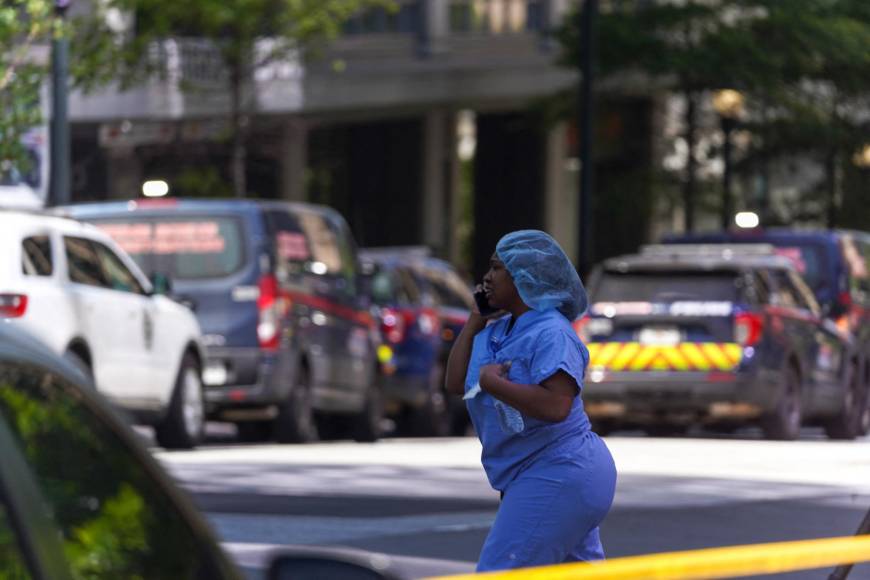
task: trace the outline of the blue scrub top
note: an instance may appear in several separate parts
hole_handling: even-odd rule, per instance
[[[521,315],[516,321],[512,330],[507,333],[510,316],[504,317],[490,324],[475,336],[465,382],[466,394],[478,384],[480,367],[489,364],[511,362],[508,379],[518,384],[539,384],[561,369],[574,378],[578,387],[578,396],[574,399],[570,413],[564,421],[554,423],[538,420],[523,414],[524,429],[517,434],[504,428],[495,405],[496,399],[483,391],[466,401],[471,419],[482,444],[482,463],[490,483],[495,490],[503,491],[514,478],[535,459],[550,453],[566,454],[581,453],[590,425],[579,394],[589,357],[587,350],[566,318],[553,308],[542,312],[531,310]]]

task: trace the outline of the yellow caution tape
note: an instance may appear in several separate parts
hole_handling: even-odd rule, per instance
[[[500,572],[446,576],[428,579],[430,580],[536,580],[696,580],[773,574],[817,568],[833,567],[842,564],[870,561],[870,535],[716,548],[621,558],[592,563],[572,563]]]
[[[665,371],[731,371],[737,368],[742,360],[743,350],[741,345],[734,343],[682,343],[675,345],[645,345],[635,342],[609,342],[605,343],[591,343],[587,345],[590,355],[590,367],[604,369],[616,372]]]

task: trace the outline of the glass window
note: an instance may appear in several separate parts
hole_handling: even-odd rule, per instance
[[[269,224],[271,234],[274,238],[276,265],[276,273],[282,281],[290,274],[300,273],[307,262],[311,260],[311,251],[306,237],[301,228],[296,216],[286,211],[275,210],[266,212],[266,218]]]
[[[64,237],[64,243],[68,266],[69,280],[74,283],[100,287],[109,287],[103,273],[99,258],[91,241],[84,238]]]
[[[64,549],[73,578],[95,580],[124,578],[173,579],[205,579],[225,577],[221,562],[211,550],[215,549],[195,533],[173,501],[135,453],[76,388],[57,375],[18,363],[0,364],[0,414],[9,426],[36,478],[50,514],[61,532]]]
[[[32,236],[27,238],[22,241],[22,271],[25,275],[36,276],[51,276],[53,272],[52,244],[49,236],[44,235],[42,236]]]
[[[789,281],[797,298],[800,307],[811,312],[817,316],[821,314],[821,309],[814,295],[803,279],[796,272],[788,272]]]
[[[751,295],[757,304],[764,305],[769,304],[770,300],[770,290],[767,281],[760,271],[754,271],[748,275],[749,284],[747,288],[747,293]]]
[[[471,309],[471,301],[473,300],[470,289],[455,272],[437,267],[421,266],[419,270],[421,274],[437,296],[438,301],[443,305],[456,308]]]
[[[793,264],[798,273],[802,275],[810,287],[817,292],[825,288],[826,282],[825,274],[827,266],[823,247],[818,244],[796,244],[792,246],[781,245],[776,247],[774,251],[778,255],[788,258]]]
[[[33,578],[26,563],[26,559],[21,548],[20,541],[5,505],[0,502],[0,578],[6,579],[25,580]]]
[[[221,278],[234,274],[244,266],[245,248],[242,227],[238,219],[226,217],[200,216],[182,216],[175,218],[159,218],[131,219],[123,221],[111,220],[92,220],[135,260],[138,266],[148,275],[159,272],[178,280]]]
[[[336,232],[330,225],[324,216],[313,212],[305,212],[299,216],[300,225],[307,237],[311,253],[311,271],[317,274],[341,274],[343,267],[342,257],[338,242]]]
[[[681,301],[725,301],[736,302],[738,298],[738,283],[736,274],[728,272],[656,272],[623,274],[608,272],[602,276],[594,292],[594,302],[642,302],[665,303]]]
[[[100,243],[94,242],[95,247],[105,275],[111,288],[115,290],[140,294],[145,294],[144,290],[136,278],[117,255],[109,248]]]
[[[769,273],[772,283],[771,302],[773,305],[791,308],[801,308],[800,299],[797,294],[790,281],[788,272],[784,270],[770,270]]]
[[[388,271],[380,270],[370,276],[370,284],[371,298],[376,305],[383,306],[389,306],[394,305],[396,301],[394,285],[391,274]]]
[[[490,34],[510,34],[539,29],[543,26],[543,8],[541,0],[452,0],[447,11],[451,33],[472,32]]]

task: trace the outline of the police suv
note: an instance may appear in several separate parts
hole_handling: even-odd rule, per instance
[[[71,219],[25,210],[0,210],[0,317],[0,321],[37,338],[55,352],[71,361],[93,379],[98,390],[116,405],[131,414],[136,421],[154,425],[158,442],[165,447],[184,448],[194,446],[202,436],[205,417],[201,373],[204,356],[199,325],[189,309],[158,293],[130,257],[105,234],[96,228]]]
[[[789,260],[776,256],[770,245],[648,245],[638,254],[609,259],[595,270],[589,283],[590,313],[574,325],[590,349],[590,361],[584,398],[587,412],[600,431],[638,427],[657,435],[680,433],[697,424],[728,431],[742,425],[757,424],[768,439],[796,439],[805,423],[821,425],[832,439],[853,439],[861,432],[862,391],[853,337],[822,316],[815,297]]]

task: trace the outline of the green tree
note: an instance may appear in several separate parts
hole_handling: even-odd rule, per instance
[[[251,90],[255,73],[270,64],[309,58],[340,33],[343,23],[357,12],[373,6],[389,6],[389,0],[188,0],[184,2],[168,2],[164,0],[108,0],[96,4],[104,15],[113,12],[135,16],[134,30],[112,30],[108,24],[113,19],[93,18],[83,23],[81,41],[75,48],[79,57],[77,71],[89,86],[98,86],[117,79],[124,86],[131,86],[161,72],[160,60],[153,57],[163,41],[176,37],[195,37],[212,41],[225,72],[230,101],[233,191],[239,198],[246,194],[245,168],[247,153],[246,144],[252,111]]]
[[[801,155],[814,160],[824,168],[825,179],[807,192],[807,209],[780,218],[783,222],[801,218],[826,222],[829,227],[837,226],[844,184],[843,173],[850,170],[853,155],[866,144],[870,130],[867,114],[870,110],[870,5],[860,0],[808,0],[799,4],[763,0],[756,3],[762,6],[767,17],[754,21],[748,29],[757,45],[765,47],[756,57],[766,76],[776,76],[777,83],[758,82],[750,87],[757,114],[749,125],[758,142],[754,157],[764,165],[772,159],[789,159]]]
[[[697,191],[697,152],[700,99],[709,91],[741,84],[742,57],[751,45],[741,26],[743,20],[754,17],[752,13],[738,14],[733,11],[733,2],[712,2],[705,0],[687,0],[683,2],[606,2],[597,21],[598,65],[602,79],[625,77],[639,73],[651,79],[653,88],[681,94],[686,104],[684,112],[685,140],[688,152],[683,188],[683,200],[687,230],[693,230]],[[563,50],[561,63],[574,67],[578,61],[578,18],[571,17],[560,34]]]
[[[35,55],[37,49],[48,44],[53,33],[63,33],[53,15],[53,2],[46,0],[9,0],[0,4],[0,109],[3,113],[0,117],[0,182],[11,171],[25,161],[21,140],[23,133],[41,122],[40,90],[48,69],[46,63],[38,60]]]
[[[598,37],[599,61],[602,77],[614,84],[639,72],[653,90],[666,90],[683,96],[687,105],[684,113],[685,139],[689,152],[684,179],[683,200],[687,229],[691,231],[696,204],[698,111],[702,100],[712,91],[724,88],[738,89],[746,96],[747,115],[742,128],[752,132],[754,145],[743,167],[764,173],[772,162],[800,153],[812,155],[826,166],[827,195],[832,201],[838,188],[837,175],[844,159],[851,157],[867,134],[866,113],[870,108],[867,98],[870,93],[870,4],[863,0],[808,0],[785,2],[781,0],[688,0],[682,2],[626,0],[605,3],[599,20]],[[561,33],[564,65],[577,66],[577,19],[572,17]],[[833,221],[834,203],[828,202],[829,223]]]

